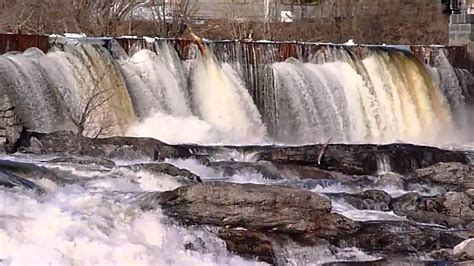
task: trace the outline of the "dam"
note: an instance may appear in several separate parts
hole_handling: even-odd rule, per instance
[[[51,36],[46,47],[24,49],[22,53],[7,53],[1,56],[1,88],[15,108],[15,112],[28,129],[41,132],[50,132],[54,130],[77,130],[78,121],[84,118],[83,129],[87,136],[144,136],[162,138],[168,142],[204,143],[276,143],[299,144],[324,142],[329,139],[342,143],[383,143],[399,141],[430,144],[472,141],[468,128],[472,123],[472,76],[467,62],[463,62],[463,47],[423,46],[394,46],[348,45],[309,43],[218,41],[206,41],[207,53],[204,57],[192,41],[148,38],[68,38]],[[176,140],[165,136],[167,123],[177,127],[186,126],[195,127],[194,137],[182,136]]]

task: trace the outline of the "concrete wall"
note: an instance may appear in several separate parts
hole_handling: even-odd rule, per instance
[[[472,74],[474,70],[474,14],[471,14],[473,9],[470,8],[472,4],[470,0],[465,2],[464,9],[461,10],[461,14],[453,14],[450,16],[449,31],[449,45],[465,45],[467,48],[467,53],[466,58],[468,62],[468,68]]]

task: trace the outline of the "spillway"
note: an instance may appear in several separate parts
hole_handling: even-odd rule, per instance
[[[169,40],[152,39],[125,52],[113,39],[107,50],[101,42],[79,41],[57,44],[46,54],[33,49],[20,54],[6,54],[1,57],[2,90],[7,94],[28,129],[45,132],[60,130],[83,130],[86,136],[107,136],[126,135],[155,137],[171,143],[275,143],[298,144],[330,141],[345,143],[381,143],[401,141],[420,143],[456,142],[469,141],[471,78],[470,72],[454,68],[450,63],[443,47],[433,48],[431,64],[426,64],[405,47],[366,46],[362,52],[351,47],[334,45],[301,46],[290,56],[282,55],[274,43],[262,43],[252,46],[246,46],[239,42],[207,43],[207,53],[203,56],[191,42],[184,50]]]

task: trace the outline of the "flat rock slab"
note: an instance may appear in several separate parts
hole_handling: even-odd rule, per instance
[[[160,201],[165,213],[171,217],[175,217],[187,224],[207,224],[219,226],[244,227],[256,229],[273,230],[284,232],[309,232],[315,229],[317,221],[322,213],[329,213],[331,209],[331,203],[329,199],[311,192],[287,187],[259,185],[253,184],[240,184],[217,182],[211,182],[201,185],[183,187],[161,194]]]

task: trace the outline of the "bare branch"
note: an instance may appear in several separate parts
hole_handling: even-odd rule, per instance
[[[318,165],[321,166],[321,163],[324,155],[330,142],[332,138],[331,136],[328,140],[323,146],[319,153],[317,160]]]

